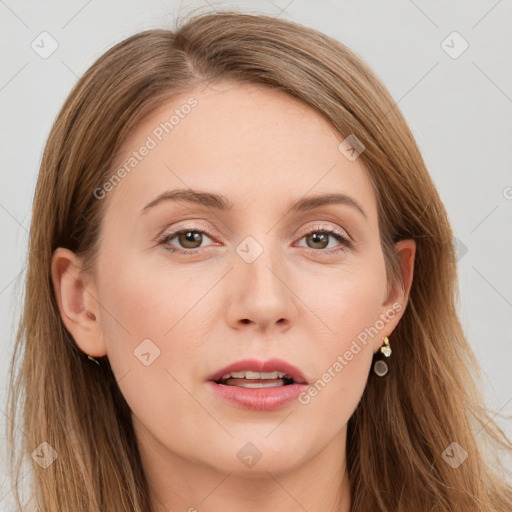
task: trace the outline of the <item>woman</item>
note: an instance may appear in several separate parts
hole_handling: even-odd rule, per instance
[[[38,510],[109,511],[223,510],[451,511],[511,511],[512,489],[492,471],[477,440],[487,437],[510,450],[512,446],[486,411],[472,377],[478,368],[455,312],[456,268],[448,218],[407,124],[386,89],[361,60],[341,44],[313,30],[282,20],[256,15],[223,12],[194,17],[176,31],[150,30],[127,38],[98,59],[75,86],[55,122],[44,153],[34,203],[25,307],[13,360],[10,417],[22,409],[23,448],[33,458],[34,494]],[[13,449],[13,473],[23,460]]]

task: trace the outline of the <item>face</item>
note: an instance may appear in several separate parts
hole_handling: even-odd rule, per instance
[[[305,464],[327,448],[344,445],[347,422],[360,401],[370,370],[372,356],[398,322],[404,299],[386,287],[386,272],[379,236],[376,197],[361,159],[351,160],[338,147],[343,138],[314,110],[286,94],[262,87],[225,81],[172,99],[144,120],[128,137],[114,169],[126,168],[96,193],[99,201],[107,201],[95,273],[88,278],[84,309],[92,311],[95,319],[89,335],[76,330],[75,339],[85,353],[107,355],[122,392],[130,406],[139,443],[162,458],[177,457],[225,472],[249,473],[286,471]],[[338,194],[337,201],[311,201],[311,198]],[[229,379],[215,383],[210,379],[234,372]],[[262,456],[252,468],[248,458]],[[171,198],[177,189],[189,195]],[[191,191],[207,194],[200,201]]]

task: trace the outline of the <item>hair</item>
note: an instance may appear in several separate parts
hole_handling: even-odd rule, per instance
[[[142,466],[128,407],[105,355],[100,366],[91,363],[77,345],[61,320],[51,276],[51,258],[56,247],[65,247],[80,255],[91,272],[99,249],[99,232],[106,203],[95,198],[94,191],[113,175],[115,159],[125,138],[135,126],[166,101],[212,82],[226,79],[280,90],[306,103],[333,125],[342,139],[352,134],[366,147],[360,158],[371,179],[377,199],[380,238],[389,284],[401,279],[394,244],[401,239],[414,239],[417,247],[413,282],[404,314],[393,334],[393,353],[385,379],[370,373],[361,401],[348,422],[346,458],[351,490],[352,512],[512,511],[512,488],[487,459],[492,450],[477,443],[477,435],[490,446],[510,451],[512,446],[487,409],[478,390],[482,376],[455,311],[458,294],[455,251],[448,217],[407,123],[386,88],[360,58],[341,43],[317,31],[286,20],[229,11],[194,15],[174,30],[149,29],[122,40],[97,59],[75,85],[54,122],[42,158],[33,204],[24,302],[9,374],[8,424],[9,466],[17,506],[22,509],[20,487],[25,456],[30,464],[31,487],[38,511],[71,510],[75,512],[152,511],[148,484]],[[59,454],[54,463],[44,469],[29,459],[33,451],[45,441]],[[469,455],[456,470],[443,460],[443,452],[456,441]],[[24,433],[18,444],[18,424]]]

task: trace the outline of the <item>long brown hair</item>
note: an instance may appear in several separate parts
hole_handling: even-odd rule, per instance
[[[400,278],[393,246],[400,239],[413,238],[417,245],[414,279],[406,311],[393,334],[393,355],[388,376],[381,379],[371,373],[361,400],[348,424],[347,457],[353,512],[512,511],[512,488],[492,469],[479,442],[485,438],[509,451],[512,446],[492,418],[477,390],[480,383],[477,364],[456,314],[457,285],[456,264],[451,229],[443,206],[410,131],[395,102],[375,75],[356,55],[340,43],[316,31],[291,22],[259,15],[225,12],[192,17],[174,31],[156,29],[138,33],[117,44],[98,59],[75,85],[53,125],[43,156],[33,206],[24,308],[11,364],[8,433],[10,466],[17,506],[21,507],[19,488],[24,457],[31,463],[32,489],[39,511],[70,510],[74,512],[151,511],[150,499],[128,408],[105,356],[98,367],[80,351],[61,320],[51,280],[51,258],[56,247],[65,247],[82,255],[92,268],[105,201],[98,201],[93,192],[112,176],[115,154],[131,129],[164,101],[219,78],[254,83],[281,90],[310,105],[339,131],[340,141],[351,133],[366,146],[361,155],[377,194],[381,242],[390,281]],[[29,458],[43,441],[52,446],[58,457],[46,470]],[[442,456],[455,441],[469,456],[457,469]],[[25,433],[18,445],[16,424]]]

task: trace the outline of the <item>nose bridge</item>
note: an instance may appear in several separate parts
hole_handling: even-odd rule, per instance
[[[266,290],[274,292],[278,292],[280,287],[280,281],[277,276],[284,271],[284,266],[282,263],[282,258],[277,248],[271,246],[271,237],[267,237],[266,242],[262,249],[261,253],[252,263],[248,263],[241,265],[249,280],[251,280],[254,289]]]
[[[286,266],[285,256],[280,250],[271,231],[269,234],[246,237],[236,248],[237,255],[234,272],[235,286],[235,291],[231,298],[231,321],[247,323],[248,320],[258,324],[266,325],[285,320],[290,322],[294,318],[294,307],[293,294],[290,289],[291,285],[287,283],[289,272]]]
[[[264,235],[258,235],[258,240],[252,236],[247,237],[237,246],[237,251],[240,261],[237,262],[238,270],[241,279],[244,280],[254,294],[267,293],[274,295],[282,293],[280,289],[283,285],[278,276],[286,273],[284,266],[283,257],[280,253],[279,247],[274,247],[274,243],[272,233]]]

